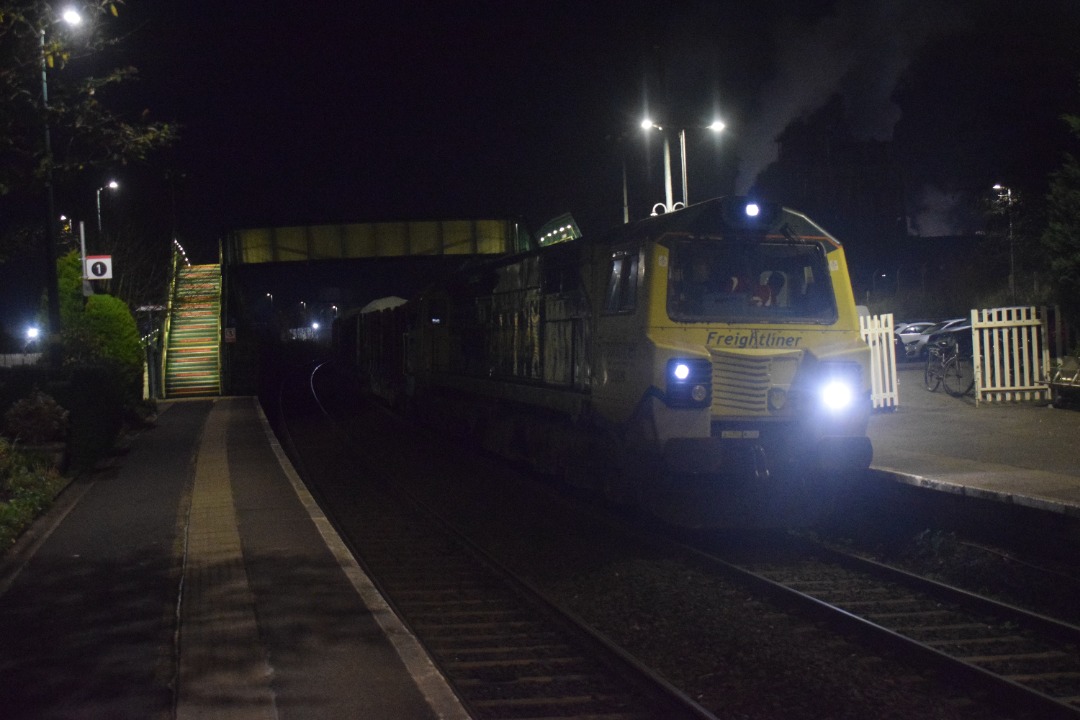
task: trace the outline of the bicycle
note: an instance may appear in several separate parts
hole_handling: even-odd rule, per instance
[[[956,341],[952,338],[941,341],[929,348],[924,377],[924,383],[927,390],[935,392],[941,385],[951,397],[962,397],[970,393],[974,387],[974,377],[973,358],[968,354],[962,354]]]

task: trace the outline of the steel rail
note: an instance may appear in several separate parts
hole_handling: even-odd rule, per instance
[[[1042,677],[1063,676],[1080,684],[1080,674],[1073,669],[1062,672],[1050,671],[1026,674],[1005,674],[993,671],[978,663],[979,655],[973,661],[935,646],[946,645],[947,641],[924,642],[867,616],[875,613],[864,613],[819,596],[826,593],[797,589],[795,585],[810,585],[811,579],[785,580],[769,576],[781,574],[775,569],[762,571],[752,564],[724,558],[713,552],[694,547],[684,546],[705,562],[713,563],[780,601],[786,602],[862,639],[936,668],[950,679],[959,679],[1017,710],[1037,713],[1040,718],[1080,719],[1080,695],[1052,696],[1030,686]],[[973,623],[991,626],[995,621],[1020,625],[1039,636],[1037,640],[1061,647],[1061,653],[1075,661],[1076,643],[1080,636],[1080,628],[1004,603],[831,548],[816,545],[814,560],[831,562],[860,576],[900,584],[912,591],[952,605],[951,612],[971,614]],[[898,612],[891,614],[897,617],[912,613]]]
[[[376,537],[359,538],[336,513],[332,503],[322,502],[326,514],[394,610],[419,639],[466,706],[477,717],[520,717],[523,708],[556,709],[559,717],[632,718],[664,717],[715,720],[714,716],[673,685],[576,616],[565,611],[535,587],[516,576],[439,516],[438,512],[399,487],[392,488],[396,509],[382,503]],[[314,369],[308,383],[312,400],[334,431],[348,438],[348,429],[332,407],[341,399],[318,392]],[[282,410],[282,428],[290,454],[300,455]],[[373,546],[379,542],[392,549],[391,555],[379,558]],[[386,522],[388,513],[401,513],[396,522]],[[597,666],[607,668],[611,678],[597,672]],[[302,457],[296,465],[306,475]]]

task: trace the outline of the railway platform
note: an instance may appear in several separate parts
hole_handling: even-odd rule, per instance
[[[1080,519],[1080,409],[1056,409],[1045,403],[983,404],[976,408],[973,397],[953,398],[942,390],[928,392],[923,385],[923,364],[910,362],[899,368],[899,404],[893,411],[873,414],[868,431],[874,447],[873,468],[897,482],[958,495],[1017,505]]]
[[[0,707],[4,718],[464,718],[468,715],[408,630],[400,623],[344,546],[286,459],[254,398],[162,402],[156,427],[139,434],[112,466],[74,480],[55,505],[0,561]],[[1032,405],[974,407],[974,402],[924,390],[918,368],[902,369],[899,407],[870,419],[877,475],[897,482],[1080,517],[1080,412]]]
[[[163,403],[156,427],[137,436],[116,466],[76,479],[0,564],[0,713],[4,718],[211,718],[229,720],[292,718],[466,718],[466,713],[411,634],[387,606],[320,511],[286,459],[254,397]]]

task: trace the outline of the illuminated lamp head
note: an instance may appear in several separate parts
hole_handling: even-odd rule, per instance
[[[671,358],[667,364],[666,402],[671,407],[704,407],[709,400],[710,390],[710,361],[706,358],[689,359],[679,358]]]
[[[850,407],[854,399],[854,394],[851,385],[847,382],[835,379],[826,383],[821,390],[821,400],[825,407],[833,411],[840,411]]]

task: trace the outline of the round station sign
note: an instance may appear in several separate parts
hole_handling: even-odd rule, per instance
[[[102,255],[100,256],[87,256],[85,260],[85,273],[87,278],[93,280],[112,279],[112,261],[111,256]]]

